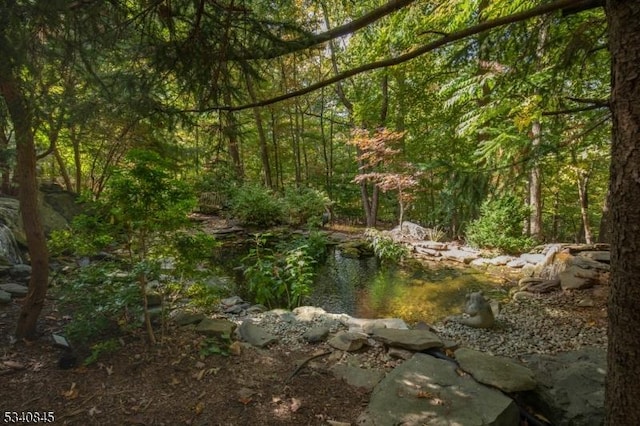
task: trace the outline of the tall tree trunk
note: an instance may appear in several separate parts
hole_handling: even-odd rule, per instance
[[[271,170],[267,142],[261,115],[259,107],[253,107],[253,112],[256,124],[258,134],[260,150],[260,155],[263,168],[264,183],[269,188],[273,188],[273,183],[271,175]],[[252,102],[255,103],[257,100],[251,77],[244,66],[244,75],[248,93]]]
[[[600,243],[610,243],[611,226],[610,215],[610,209],[609,192],[608,190],[604,200],[601,218],[599,226],[598,239],[596,240]]]
[[[590,222],[588,214],[589,205],[588,196],[588,185],[589,177],[588,172],[581,170],[577,170],[577,183],[580,203],[582,223],[583,225],[584,239],[587,244],[591,244],[593,241],[591,230]]]
[[[0,64],[0,94],[4,98],[15,131],[17,155],[17,179],[19,187],[19,199],[21,216],[27,241],[32,270],[29,285],[28,293],[23,302],[22,308],[17,322],[16,333],[16,338],[35,338],[37,329],[37,321],[42,310],[44,304],[48,286],[49,266],[47,246],[38,206],[38,188],[36,172],[36,153],[31,124],[31,118],[24,95],[8,64]]]
[[[611,103],[613,123],[613,133],[611,153],[610,204],[613,227],[611,237],[611,283],[608,316],[609,323],[608,336],[608,369],[606,379],[606,412],[605,425],[612,426],[640,424],[640,341],[637,334],[640,327],[640,288],[637,281],[640,276],[640,198],[640,185],[637,180],[640,175],[640,75],[639,71],[640,57],[640,1],[606,0],[606,8],[609,36],[609,46],[612,57],[612,84]]]
[[[529,235],[537,241],[542,241],[542,207],[541,184],[541,173],[540,166],[536,158],[533,160],[529,176],[529,196],[528,203],[530,208],[529,227]],[[538,155],[537,153],[541,142],[541,124],[537,119],[532,125],[532,136],[531,147],[534,157]]]
[[[244,173],[241,158],[238,136],[238,125],[233,111],[224,111],[222,114],[222,131],[227,140],[227,148],[233,167],[235,175],[238,181],[242,181],[244,177]],[[224,102],[228,105],[232,104],[231,94],[230,90],[231,86],[229,74],[228,63],[225,62],[224,67],[224,75],[225,87],[222,89]]]

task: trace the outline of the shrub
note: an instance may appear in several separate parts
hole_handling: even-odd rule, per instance
[[[300,189],[286,190],[284,198],[284,203],[289,219],[291,225],[297,226],[309,223],[309,224],[318,227],[321,223],[322,215],[330,204],[328,196],[321,191],[309,188],[298,188]]]
[[[233,194],[230,202],[232,215],[245,225],[253,225],[262,227],[266,227],[283,223],[284,213],[283,204],[273,193],[263,186],[251,184],[247,184],[237,189]]]
[[[409,252],[407,247],[393,240],[393,238],[389,235],[371,228],[370,228],[365,231],[365,236],[372,245],[376,257],[383,262],[398,263],[402,262]]]
[[[522,234],[522,225],[530,210],[525,206],[514,196],[505,196],[500,198],[485,201],[481,207],[479,218],[468,225],[466,234],[468,243],[475,247],[485,249],[495,249],[507,253],[521,252],[533,245],[533,240],[529,237]]]
[[[256,238],[256,245],[242,261],[250,266],[245,267],[245,277],[248,283],[249,289],[258,303],[264,304],[271,308],[276,307],[284,307],[291,309],[300,305],[310,293],[314,275],[314,268],[316,261],[311,254],[320,252],[316,245],[310,246],[302,239],[296,241],[287,247],[281,245],[275,250],[266,247],[266,242],[269,234],[258,234]]]

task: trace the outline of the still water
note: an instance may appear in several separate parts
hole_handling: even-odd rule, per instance
[[[460,313],[464,303],[465,295],[470,291],[483,290],[488,293],[494,291],[501,280],[498,278],[469,267],[453,267],[437,264],[432,267],[412,268],[380,267],[376,258],[372,257],[356,259],[343,257],[339,250],[332,250],[325,264],[319,267],[312,291],[310,304],[334,313],[346,313],[355,317],[370,318],[399,317],[410,323],[421,321],[433,323],[449,315]]]

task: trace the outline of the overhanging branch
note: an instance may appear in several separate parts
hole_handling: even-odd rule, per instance
[[[377,69],[395,66],[416,58],[443,46],[492,29],[513,23],[522,21],[570,7],[581,2],[581,0],[559,0],[538,6],[531,9],[504,17],[493,19],[465,29],[445,35],[437,40],[422,46],[402,55],[396,57],[370,63],[345,71],[327,79],[297,90],[278,96],[257,102],[236,106],[219,106],[203,109],[182,110],[185,112],[203,112],[219,110],[236,111],[265,106],[303,95],[365,72]]]

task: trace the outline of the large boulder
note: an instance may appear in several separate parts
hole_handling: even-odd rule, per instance
[[[549,419],[557,426],[584,426],[601,425],[604,421],[604,385],[606,373],[606,350],[599,348],[588,348],[552,355],[533,354],[527,358],[529,367],[534,371],[538,386],[533,390],[522,394],[529,405]]]
[[[383,426],[401,424],[407,426],[430,425],[434,426],[457,425],[473,426],[477,425],[510,426],[519,424],[519,410],[515,402],[499,391],[482,385],[469,376],[457,374],[455,364],[423,354],[417,353],[410,359],[394,369],[377,385],[372,394],[367,408],[358,421],[358,425],[375,426]]]

